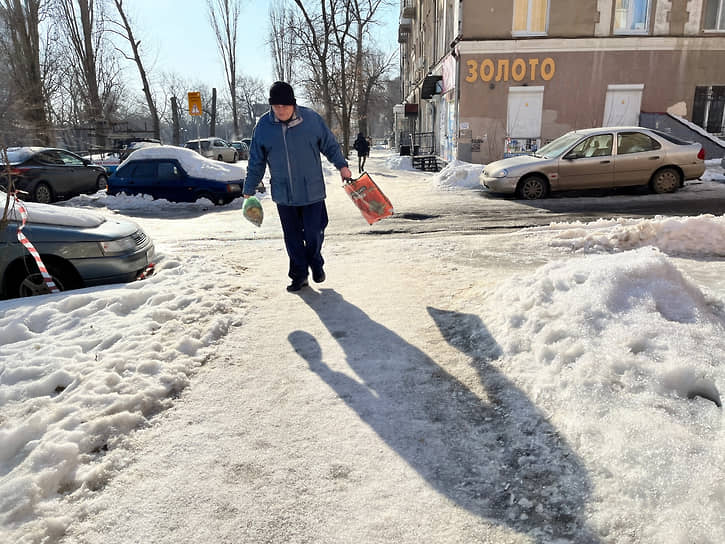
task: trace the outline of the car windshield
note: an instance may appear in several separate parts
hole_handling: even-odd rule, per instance
[[[188,149],[198,150],[199,146],[197,141],[190,141],[185,144],[185,147],[190,148]]]
[[[533,156],[548,158],[552,158],[560,155],[567,150],[582,137],[582,134],[575,132],[569,132],[540,148]]]

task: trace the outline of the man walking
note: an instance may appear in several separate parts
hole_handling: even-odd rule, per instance
[[[352,175],[336,139],[321,117],[311,109],[297,105],[292,86],[277,80],[270,89],[269,100],[271,110],[262,116],[255,127],[252,138],[246,178],[243,191],[245,199],[253,194],[269,165],[271,180],[271,195],[278,208],[286,248],[289,259],[289,276],[293,282],[286,289],[293,293],[308,285],[308,269],[312,272],[313,280],[318,283],[325,281],[324,262],[321,251],[328,219],[325,203],[326,191],[321,165],[320,153],[324,154],[340,172],[342,179],[350,179]]]
[[[362,132],[359,132],[355,141],[354,140],[353,149],[357,150],[358,158],[358,170],[360,174],[364,171],[366,159],[369,155],[370,150],[370,146],[368,141],[365,137]]]

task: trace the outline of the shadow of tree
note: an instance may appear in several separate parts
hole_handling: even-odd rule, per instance
[[[296,352],[306,360],[311,370],[317,374],[392,448],[438,492],[474,514],[526,534],[541,544],[564,537],[580,544],[599,542],[584,523],[584,506],[590,494],[590,481],[576,455],[524,393],[489,363],[500,355],[500,348],[478,316],[427,308],[447,342],[468,356],[480,376],[487,398],[483,399],[420,350],[389,329],[376,322],[333,290],[324,289],[319,293],[307,293],[302,297],[317,314],[344,351],[348,365],[357,377],[331,369],[325,362],[319,343],[306,331],[294,331],[287,337]]]

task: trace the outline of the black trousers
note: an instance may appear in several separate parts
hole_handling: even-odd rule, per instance
[[[289,259],[289,277],[294,281],[302,280],[308,277],[308,269],[315,271],[321,270],[324,264],[321,252],[324,239],[324,231],[328,223],[328,216],[324,200],[319,202],[303,206],[287,206],[278,204],[277,206],[282,227],[286,249]]]

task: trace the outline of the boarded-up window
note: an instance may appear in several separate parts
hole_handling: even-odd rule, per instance
[[[539,34],[546,33],[547,28],[548,8],[548,0],[514,0],[514,10],[513,33],[532,33]]]

